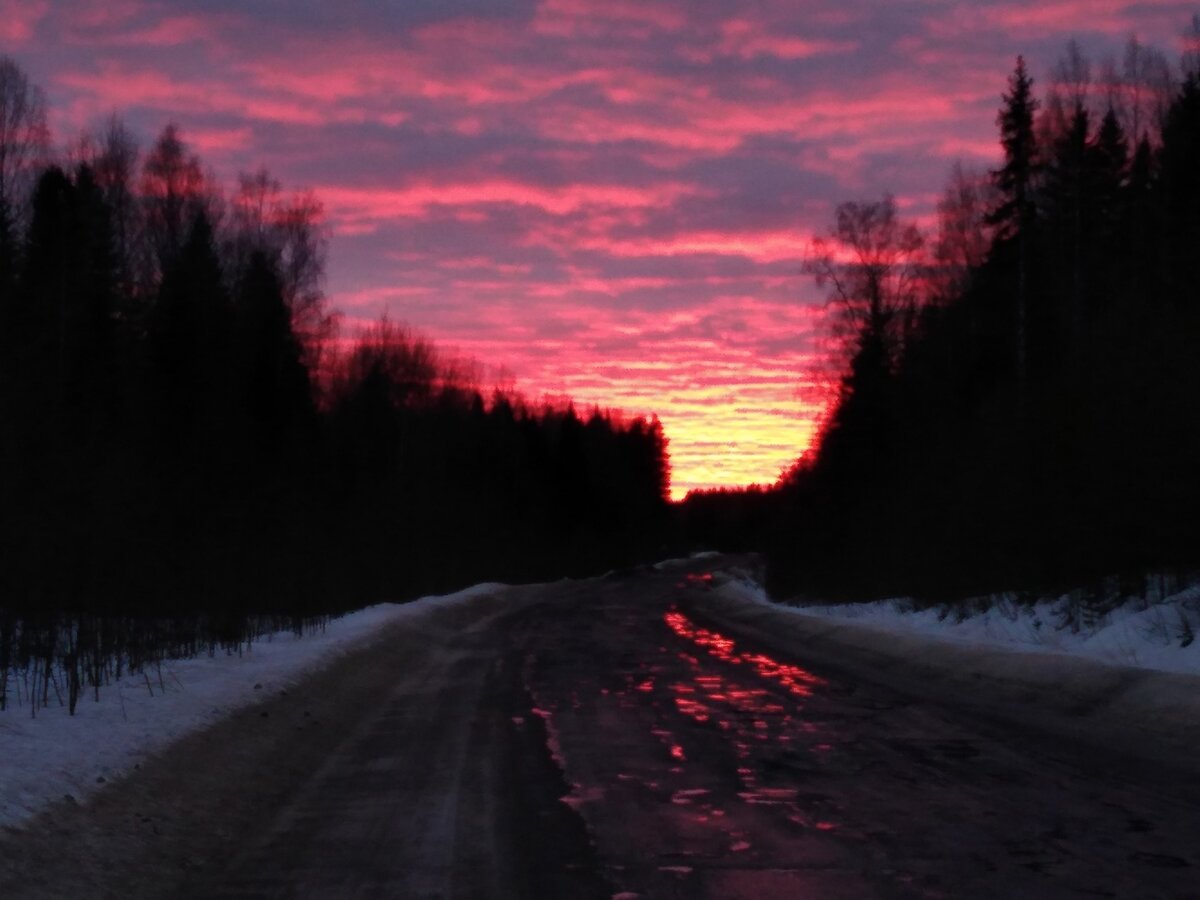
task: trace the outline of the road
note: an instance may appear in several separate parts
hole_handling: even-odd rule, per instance
[[[402,690],[347,744],[262,840],[218,880],[217,896],[487,896],[753,898],[975,897],[1195,897],[1200,890],[1200,815],[1195,804],[1163,787],[1108,780],[1092,759],[1074,760],[986,725],[974,725],[930,704],[807,669],[698,622],[679,608],[681,599],[704,590],[704,579],[675,573],[574,585],[464,638],[420,691]]]
[[[229,765],[231,785],[208,781],[209,808],[198,800],[175,823],[176,849],[146,843],[144,856],[165,859],[187,843],[191,860],[185,873],[171,865],[138,880],[117,866],[111,874],[126,887],[112,896],[468,898],[478,897],[647,898],[1192,898],[1200,896],[1200,816],[1196,786],[1107,759],[1102,747],[1082,752],[1015,725],[967,717],[944,705],[853,677],[856,661],[810,669],[802,655],[783,656],[745,635],[729,633],[703,618],[706,579],[693,567],[514,590],[472,621],[447,623],[416,640],[378,648],[357,666],[364,686],[353,703],[343,699],[336,728],[311,766],[296,765],[284,784],[246,798],[247,766],[256,766],[268,782],[276,752],[224,762],[228,740],[206,744],[210,767]],[[292,696],[272,716],[288,721],[287,739],[302,747],[310,702]],[[106,829],[131,814],[114,799]],[[71,836],[74,825],[57,820],[55,834]]]

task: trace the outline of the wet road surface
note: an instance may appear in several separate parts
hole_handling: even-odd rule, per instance
[[[544,588],[542,598],[456,640],[419,676],[393,692],[251,845],[199,886],[204,897],[345,897],[880,898],[1200,897],[1200,809],[1195,785],[1117,772],[1098,754],[1081,755],[995,724],[971,722],[925,701],[804,668],[802,656],[785,659],[707,625],[683,601],[704,591],[702,578],[651,574]]]

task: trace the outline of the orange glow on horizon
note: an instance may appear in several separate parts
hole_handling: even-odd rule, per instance
[[[521,369],[488,370],[485,362],[503,358],[506,348],[491,343],[471,346],[468,358],[483,362],[480,388],[486,395],[495,387],[514,389],[531,403],[572,401],[581,416],[594,406],[628,416],[658,417],[669,446],[672,500],[679,501],[691,490],[773,484],[810,446],[824,410],[819,391],[809,390],[813,397],[801,399],[799,386],[809,362],[799,355],[750,364],[737,360],[719,360],[711,345],[665,347],[665,360],[610,359],[569,370],[520,356],[513,360]],[[347,351],[356,338],[351,333],[334,340],[331,351]],[[438,344],[438,351],[449,360],[459,359],[464,348]],[[529,355],[559,356],[556,351],[530,346]]]

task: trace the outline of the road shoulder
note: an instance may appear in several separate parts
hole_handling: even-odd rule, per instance
[[[454,635],[484,627],[522,602],[500,590],[458,605],[439,607],[386,628],[370,643],[255,704],[238,710],[210,727],[186,736],[82,802],[63,799],[19,827],[5,827],[0,834],[0,895],[7,898],[156,897],[185,895],[198,873],[219,865],[254,838],[333,751],[373,713],[379,700],[405,679],[421,680],[424,667]]]
[[[720,589],[689,592],[685,604],[688,614],[796,660],[819,671],[880,685],[911,697],[933,701],[981,721],[1018,728],[1081,751],[1093,750],[1109,765],[1139,765],[1148,774],[1167,779],[1200,776],[1195,747],[1200,746],[1200,677],[1110,665],[1053,653],[1020,651],[951,642],[810,615],[754,600]]]

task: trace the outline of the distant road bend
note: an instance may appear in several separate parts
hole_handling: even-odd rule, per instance
[[[1200,791],[1190,782],[1012,725],[856,676],[870,662],[778,650],[779,641],[726,628],[708,605],[708,572],[737,560],[705,560],[591,580],[509,589],[394,635],[318,679],[183,744],[83,810],[59,810],[27,836],[9,836],[7,850],[27,859],[38,880],[0,882],[4,896],[72,896],[87,883],[96,896],[264,898],[823,898],[1179,898],[1200,896]],[[55,845],[88,861],[46,871]]]

